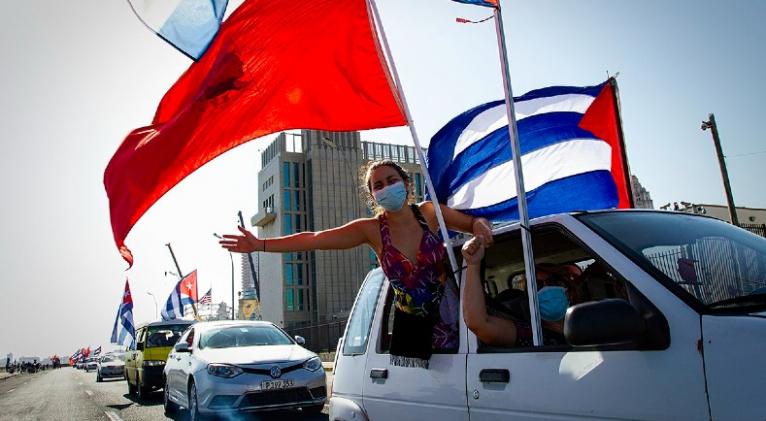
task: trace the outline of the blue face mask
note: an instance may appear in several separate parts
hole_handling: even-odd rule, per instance
[[[403,182],[400,181],[374,192],[375,199],[378,204],[387,211],[391,211],[395,212],[400,210],[403,206],[407,197],[407,192]]]
[[[567,309],[569,304],[565,289],[563,287],[555,286],[546,286],[537,292],[540,314],[541,318],[546,321],[558,321],[564,318]]]

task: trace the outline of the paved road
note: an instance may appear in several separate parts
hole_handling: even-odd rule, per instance
[[[120,379],[106,380],[102,383],[95,383],[95,372],[88,373],[72,368],[64,368],[31,375],[27,374],[13,377],[0,381],[0,420],[87,420],[128,421],[172,419],[164,416],[161,392],[156,393],[144,402],[139,402],[133,397],[127,395],[127,387],[125,381]],[[266,416],[253,415],[246,419],[257,420],[308,420],[312,421],[327,420],[327,407],[324,414],[312,416],[305,415],[297,411],[271,413]],[[176,416],[175,420],[186,420],[186,414],[182,411]]]

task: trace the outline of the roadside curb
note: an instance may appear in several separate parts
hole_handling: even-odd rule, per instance
[[[0,381],[6,380],[6,379],[14,377],[19,375],[19,373],[14,373],[10,374],[6,373],[0,373]]]
[[[325,371],[332,371],[333,369],[333,362],[323,362],[322,364]]]

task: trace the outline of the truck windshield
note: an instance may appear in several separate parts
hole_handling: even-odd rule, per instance
[[[665,212],[615,212],[578,215],[579,219],[651,273],[663,275],[678,285],[696,300],[711,309],[751,311],[766,307],[766,239],[722,221],[713,218]]]

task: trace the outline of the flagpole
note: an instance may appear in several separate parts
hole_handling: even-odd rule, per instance
[[[427,190],[429,190],[431,198],[441,233],[445,243],[453,274],[457,274],[459,270],[450,239],[449,235],[432,181],[426,165],[426,161],[405,96],[395,63],[388,44],[384,29],[375,0],[367,0],[372,7],[374,18],[374,22],[377,22],[377,27],[380,32],[380,36],[394,79],[394,83],[403,107],[405,115],[411,134],[417,155],[425,181]]]
[[[537,287],[531,236],[524,183],[519,140],[513,98],[509,64],[500,5],[494,8],[495,23],[502,71],[510,141],[513,159],[517,194],[517,200],[519,215],[519,223],[521,227],[522,248],[523,252],[527,282],[527,290],[531,292],[537,292]],[[542,342],[542,335],[538,302],[536,293],[528,293],[533,339],[533,344],[538,347]]]

